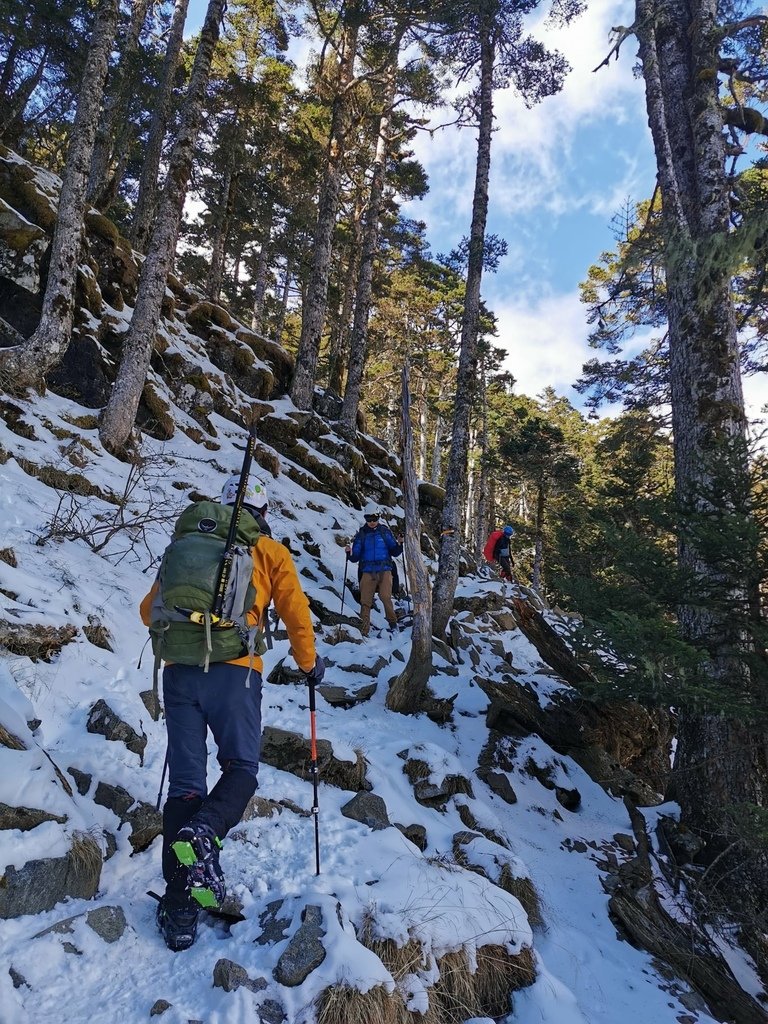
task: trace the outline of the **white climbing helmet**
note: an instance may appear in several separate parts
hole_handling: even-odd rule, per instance
[[[375,516],[376,518],[380,518],[380,509],[378,505],[372,501],[369,501],[366,505],[363,510],[363,516],[367,518]]]
[[[260,480],[251,480],[246,484],[243,501],[247,505],[252,505],[255,509],[260,509],[269,502],[265,485]],[[222,490],[220,501],[222,505],[231,505],[235,503],[239,481],[239,475],[233,475],[226,482]]]

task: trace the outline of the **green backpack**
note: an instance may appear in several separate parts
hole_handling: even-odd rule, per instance
[[[253,517],[245,510],[241,512],[230,574],[222,610],[221,627],[211,621],[210,613],[214,603],[233,507],[203,500],[189,506],[177,520],[172,540],[164,552],[157,578],[158,590],[151,607],[149,630],[157,667],[160,660],[186,665],[198,665],[207,670],[210,662],[229,661],[247,655],[263,654],[266,648],[262,630],[247,623],[247,613],[253,606],[256,592],[252,582],[253,562],[251,550],[262,535]]]

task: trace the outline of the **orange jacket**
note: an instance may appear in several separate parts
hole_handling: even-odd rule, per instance
[[[272,599],[279,617],[287,629],[295,661],[302,671],[310,671],[315,665],[316,657],[313,627],[309,610],[309,603],[303,591],[290,553],[284,545],[266,536],[261,536],[252,550],[254,565],[252,580],[256,593],[255,603],[248,615],[249,625],[255,625],[262,621],[265,609]],[[141,618],[145,625],[149,626],[151,606],[159,584],[155,581],[150,591],[141,602],[140,609]],[[247,656],[229,663],[249,667],[250,662]],[[263,668],[262,658],[255,657],[252,666],[261,673]]]

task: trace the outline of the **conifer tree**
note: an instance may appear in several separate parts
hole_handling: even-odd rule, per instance
[[[200,35],[181,117],[178,135],[170,158],[166,182],[141,273],[136,301],[130,328],[124,339],[121,359],[111,396],[102,414],[99,430],[102,443],[111,451],[119,451],[124,447],[130,436],[149,367],[162,301],[175,251],[178,228],[186,193],[214,48],[219,36],[220,27],[227,0],[209,0],[206,16]]]
[[[75,286],[82,245],[82,230],[86,204],[86,191],[102,96],[119,17],[119,0],[100,0],[94,17],[87,59],[68,147],[46,285],[39,324],[31,336],[21,345],[0,350],[0,374],[13,380],[17,388],[38,382],[62,358],[70,343],[74,317]]]
[[[560,89],[568,65],[559,54],[549,52],[542,44],[523,34],[522,16],[538,5],[527,0],[469,0],[457,3],[452,1],[443,11],[446,34],[441,46],[457,53],[462,79],[477,71],[478,80],[471,104],[478,126],[478,144],[474,195],[468,253],[467,284],[448,470],[443,516],[446,523],[457,526],[465,503],[470,414],[474,395],[481,282],[483,269],[493,122],[493,90],[495,84],[512,81],[528,103],[532,104]],[[458,578],[460,534],[457,530],[442,546],[433,596],[433,631],[438,637],[444,634],[451,611]],[[568,18],[579,12],[580,4],[574,2],[556,4],[559,17]]]

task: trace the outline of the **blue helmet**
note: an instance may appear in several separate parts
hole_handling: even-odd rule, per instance
[[[503,527],[503,532],[506,537],[510,537],[515,533],[514,529],[511,525],[507,525]]]

